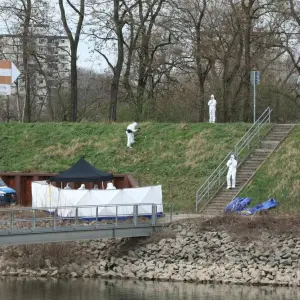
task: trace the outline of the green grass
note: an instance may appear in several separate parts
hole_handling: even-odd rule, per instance
[[[53,171],[58,172],[67,169],[83,155],[90,163],[103,170],[118,173],[132,173],[138,180],[142,186],[149,185],[162,184],[165,203],[172,203],[177,211],[194,211],[195,192],[234,145],[249,128],[249,124],[240,123],[230,124],[180,124],[146,123],[141,124],[141,131],[136,137],[136,142],[131,150],[126,150],[126,140],[125,129],[128,124],[119,123],[115,124],[85,123],[80,124],[62,123],[45,123],[27,124],[14,123],[10,124],[1,124],[0,134],[1,138],[0,151],[0,171],[43,172]]]
[[[252,197],[251,207],[270,198],[275,198],[280,204],[276,212],[291,213],[300,213],[300,126],[298,125],[293,130],[288,137],[282,144],[268,159],[262,166],[247,187],[241,192],[240,196],[245,197]]]

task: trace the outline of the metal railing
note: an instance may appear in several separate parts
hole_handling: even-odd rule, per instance
[[[29,208],[25,207],[13,207],[0,209],[0,236],[7,234],[50,232],[69,230],[76,231],[92,229],[99,229],[111,227],[116,228],[133,227],[142,226],[140,227],[160,226],[172,223],[173,207],[160,204],[146,203],[141,204],[107,205],[48,207]]]
[[[240,140],[234,147],[234,148],[223,160],[220,164],[197,191],[196,194],[196,211],[198,211],[198,207],[200,202],[207,201],[211,199],[225,182],[226,178],[227,168],[226,163],[229,159],[231,154],[235,154],[235,156],[238,162],[239,167],[243,162],[249,155],[252,149],[259,143],[261,139],[264,134],[263,128],[265,124],[270,123],[270,119],[272,110],[268,107],[261,115]]]

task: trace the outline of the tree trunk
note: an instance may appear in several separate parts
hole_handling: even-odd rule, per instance
[[[117,119],[117,107],[119,91],[120,79],[124,61],[124,49],[123,26],[123,22],[119,17],[119,0],[114,0],[114,21],[116,28],[116,32],[118,43],[118,53],[117,62],[115,67],[113,71],[113,77],[111,85],[111,98],[109,112],[109,120],[112,121],[116,121]]]
[[[251,18],[249,17],[248,21],[247,19],[245,38],[245,77],[244,96],[243,115],[243,119],[245,122],[250,121],[251,115],[250,117],[251,109],[250,103],[251,91],[250,81],[251,63]]]
[[[71,51],[71,75],[70,73],[71,79],[70,86],[71,90],[70,101],[70,116],[72,121],[75,122],[77,121],[78,92],[77,79],[77,50],[83,23],[85,11],[85,0],[80,0],[80,7],[79,11],[71,2],[72,1],[67,1],[69,8],[73,10],[78,16],[78,21],[76,25],[76,29],[74,37],[72,32],[68,24],[63,0],[58,0],[59,3],[61,18],[64,28],[69,40]]]
[[[136,121],[139,121],[143,111],[143,106],[145,91],[147,83],[148,75],[146,70],[148,65],[149,59],[149,36],[146,35],[145,29],[146,28],[142,29],[142,35],[140,49],[139,61],[138,78],[137,92],[136,101]]]
[[[205,80],[204,81],[203,76],[198,76],[199,82],[199,111],[198,120],[199,122],[203,122],[204,121],[205,109],[205,90],[204,86]]]
[[[28,67],[29,59],[29,36],[30,32],[29,31],[31,16],[31,0],[26,0],[25,16],[23,28],[23,63],[25,82],[25,100],[23,117],[23,121],[26,122],[31,122],[31,89],[30,82],[29,65]]]
[[[251,115],[250,117],[251,110],[250,103],[251,91],[250,82],[251,60],[251,39],[252,25],[251,12],[252,6],[254,1],[252,0],[248,3],[247,7],[244,3],[243,8],[244,12],[246,21],[245,24],[245,42],[244,44],[245,48],[244,57],[245,69],[244,92],[243,101],[241,109],[241,112],[242,120],[246,122],[250,121]]]
[[[71,120],[74,122],[78,121],[77,120],[77,116],[78,96],[77,77],[77,47],[76,47],[72,45],[71,48],[71,75],[70,73],[71,79],[71,84],[70,88],[71,88],[70,102],[71,116]]]
[[[205,103],[204,98],[205,90],[204,86],[206,78],[207,75],[211,67],[211,62],[209,61],[206,66],[204,70],[203,71],[202,64],[202,59],[201,52],[202,48],[201,31],[201,26],[204,15],[206,8],[206,4],[207,6],[206,0],[202,0],[203,7],[196,22],[194,23],[196,34],[196,50],[195,48],[196,72],[198,77],[199,87],[199,92],[200,96],[199,103],[199,110],[198,119],[199,123],[204,121],[205,109]]]
[[[228,122],[228,113],[229,109],[228,104],[228,89],[227,85],[226,78],[224,78],[225,73],[223,76],[222,92],[223,110],[223,121],[224,123]]]
[[[117,105],[118,99],[119,85],[120,77],[115,74],[114,75],[111,85],[111,98],[109,112],[109,120],[112,121],[116,121],[117,119]]]

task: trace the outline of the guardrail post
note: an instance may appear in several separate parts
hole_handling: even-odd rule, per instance
[[[271,114],[270,109],[269,107],[268,114],[268,123],[270,123],[270,118]]]
[[[75,228],[77,228],[78,222],[78,207],[76,207],[75,212]]]
[[[137,222],[138,210],[138,205],[134,205],[133,208],[133,222],[134,226],[137,226]]]
[[[34,208],[32,211],[32,229],[33,231],[36,227],[36,216]]]
[[[172,223],[173,211],[173,205],[171,205],[170,218],[170,223]]]
[[[56,208],[54,212],[53,225],[53,229],[56,230],[57,221],[57,217],[58,209]]]
[[[157,206],[153,204],[152,207],[152,226],[156,225],[157,211]]]
[[[97,227],[98,226],[98,222],[99,210],[97,205],[96,210],[96,221],[95,226]]]
[[[10,230],[12,231],[14,228],[14,213],[12,210],[10,213]]]
[[[118,206],[116,206],[116,213],[115,226],[116,228],[118,225]]]

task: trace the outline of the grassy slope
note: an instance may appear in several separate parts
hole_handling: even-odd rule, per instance
[[[280,205],[278,212],[300,212],[300,126],[296,126],[285,141],[283,143],[269,158],[259,170],[248,186],[242,191],[241,196],[252,197],[252,205],[260,203],[270,198],[274,198],[279,201]]]
[[[195,193],[201,184],[229,151],[234,143],[245,133],[249,125],[245,124],[177,124],[147,123],[141,124],[141,132],[136,138],[136,142],[132,150],[127,151],[125,129],[127,124],[107,124],[85,123],[81,124],[59,123],[43,123],[39,124],[1,124],[0,135],[1,139],[0,150],[0,171],[62,171],[71,166],[82,154],[92,164],[101,169],[118,173],[132,173],[139,181],[141,185],[163,184],[164,201],[174,204],[176,210],[186,211],[194,209]]]

